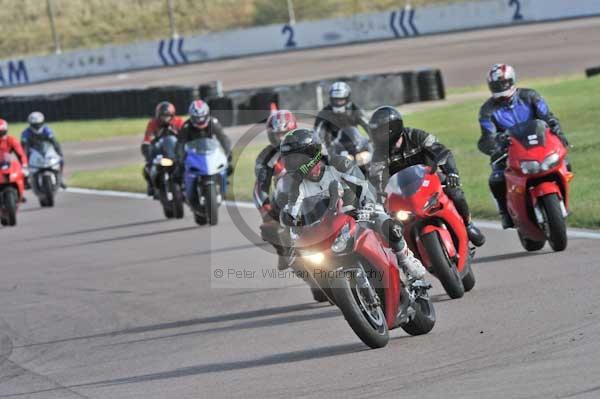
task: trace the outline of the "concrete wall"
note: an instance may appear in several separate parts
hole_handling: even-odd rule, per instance
[[[420,35],[525,23],[573,18],[600,14],[600,0],[484,0],[458,4],[420,8],[404,8],[386,12],[355,15],[351,17],[298,23],[294,26],[276,25],[185,37],[174,40],[165,40],[135,43],[121,46],[110,46],[89,50],[72,51],[61,54],[0,61],[0,87],[5,87],[54,80],[199,62],[224,58],[345,44],[390,39],[404,39]]]

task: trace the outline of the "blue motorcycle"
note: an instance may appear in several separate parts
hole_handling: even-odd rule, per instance
[[[196,224],[201,225],[209,224],[215,226],[218,222],[218,209],[226,193],[227,187],[227,175],[228,163],[227,156],[216,138],[200,138],[189,142],[185,146],[184,184],[186,201],[194,213]]]

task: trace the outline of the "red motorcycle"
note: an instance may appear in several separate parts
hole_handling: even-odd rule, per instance
[[[9,154],[4,154],[0,156],[0,223],[4,226],[15,226],[17,221],[16,216],[19,204],[22,200],[25,187],[24,188],[25,177],[20,163]]]
[[[410,335],[427,334],[435,324],[435,310],[427,292],[430,284],[423,282],[405,285],[400,275],[396,257],[380,235],[368,226],[374,222],[363,216],[370,212],[363,212],[358,220],[343,212],[337,182],[334,181],[329,188],[329,195],[320,195],[304,198],[297,204],[295,216],[284,216],[283,222],[291,227],[297,256],[292,268],[322,290],[331,303],[339,307],[349,325],[360,339],[371,348],[385,347],[389,340],[389,329],[400,327]]]
[[[553,251],[563,251],[567,246],[567,238],[566,219],[568,215],[570,183],[574,176],[568,169],[566,159],[568,151],[559,138],[553,134],[545,121],[535,120],[517,125],[508,131],[508,151],[506,156],[494,162],[500,162],[507,157],[507,167],[505,171],[507,190],[507,208],[517,230],[521,245],[528,251],[535,251],[543,248],[547,239]]]
[[[449,197],[444,193],[441,180],[432,168],[421,165],[415,165],[402,170],[391,177],[386,187],[386,210],[404,225],[403,234],[409,247],[431,273],[439,279],[449,297],[453,299],[462,297],[465,291],[469,291],[475,286],[475,279],[471,264],[475,249],[470,247],[466,228],[462,218]]]

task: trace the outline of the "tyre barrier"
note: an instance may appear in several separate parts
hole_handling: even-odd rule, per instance
[[[79,92],[37,96],[12,96],[0,97],[0,117],[12,122],[26,120],[29,113],[35,110],[43,112],[49,121],[151,117],[157,103],[161,101],[169,101],[174,104],[179,114],[185,114],[190,103],[199,96],[207,101],[215,116],[226,126],[260,123],[267,119],[273,103],[280,109],[289,109],[311,115],[317,113],[319,104],[328,102],[327,93],[331,84],[336,81],[341,80],[348,82],[353,91],[352,100],[363,109],[374,109],[382,105],[398,105],[420,101],[440,100],[445,98],[445,89],[442,74],[437,68],[418,71],[345,77],[306,82],[294,85],[258,88],[234,91],[221,95],[222,85],[218,81],[195,87],[170,86],[135,89]],[[598,73],[600,68],[589,68],[587,76]]]
[[[432,101],[445,99],[445,89],[441,72],[436,69],[427,69],[427,70],[416,71],[419,96],[419,101]]]
[[[253,92],[273,92],[277,94],[277,103],[280,108],[312,113],[318,112],[318,103],[317,96],[321,93],[323,104],[327,103],[327,93],[331,84],[337,81],[345,81],[352,87],[352,100],[363,109],[374,109],[382,105],[399,105],[423,101],[441,100],[445,98],[445,88],[442,73],[437,69],[428,69],[426,70],[383,74],[363,75],[307,82],[296,85],[271,87],[257,89]],[[238,121],[244,123],[253,123],[245,115],[252,107],[248,99],[252,96],[252,93],[236,91],[234,95],[238,98],[244,98],[238,102],[241,106],[242,112]]]
[[[600,66],[596,67],[593,67],[586,69],[586,76],[589,78],[599,75],[600,75]]]
[[[213,98],[222,98],[223,94],[222,81],[215,81],[208,83],[198,86],[198,96],[202,101],[207,101]]]
[[[24,121],[32,111],[39,111],[44,113],[48,121],[124,118],[143,117],[151,116],[157,103],[161,101],[171,101],[180,113],[185,113],[189,104],[195,99],[194,88],[188,87],[170,86],[172,87],[158,87],[143,89],[79,92],[38,96],[12,96],[0,97],[0,116],[12,122]]]
[[[234,115],[233,102],[231,98],[227,97],[217,97],[215,98],[211,98],[207,100],[207,103],[210,108],[212,116],[217,118],[221,123],[224,127],[233,126],[234,122]]]

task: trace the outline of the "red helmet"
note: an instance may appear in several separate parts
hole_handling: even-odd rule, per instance
[[[2,137],[6,135],[8,131],[8,124],[5,119],[0,119],[0,137]]]
[[[269,140],[273,146],[278,147],[283,136],[289,132],[297,128],[297,121],[294,115],[289,110],[279,110],[271,113],[266,123],[266,126]]]
[[[168,125],[176,114],[175,106],[172,103],[165,101],[159,103],[156,107],[155,112],[155,119],[159,120],[162,125]]]

